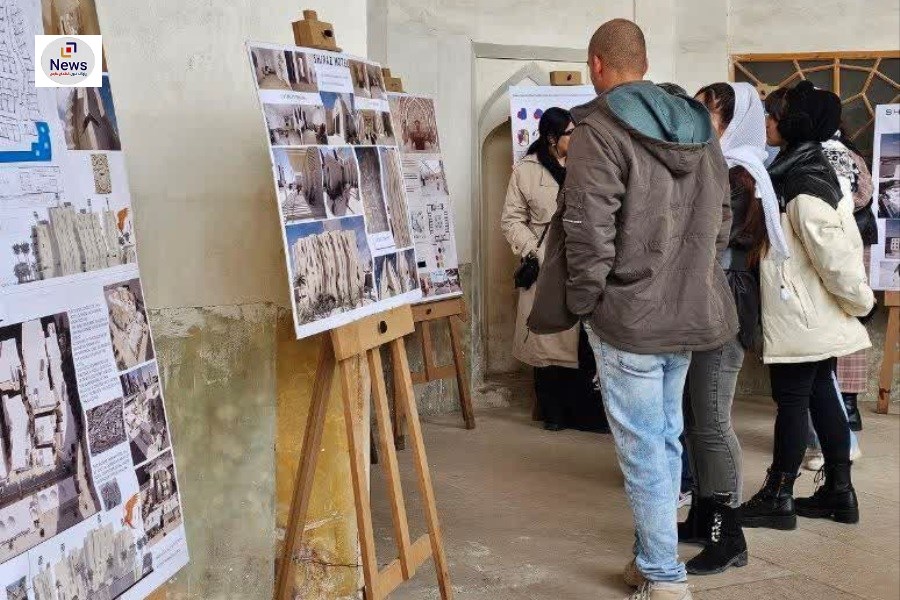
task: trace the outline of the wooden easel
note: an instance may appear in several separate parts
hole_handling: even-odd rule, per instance
[[[442,600],[449,600],[453,597],[434,495],[403,337],[414,331],[412,309],[407,305],[336,329],[322,336],[323,342],[317,368],[301,457],[297,470],[292,501],[278,576],[274,600],[291,600],[295,552],[303,538],[317,460],[322,449],[322,437],[335,370],[340,376],[352,482],[365,585],[364,596],[366,600],[381,600],[414,576],[418,568],[429,559],[434,560]],[[399,555],[383,571],[378,568],[366,471],[368,457],[364,455],[364,441],[354,424],[358,422],[356,393],[357,387],[354,365],[364,358],[372,381],[373,412],[377,423],[378,439],[391,505],[394,533]],[[392,440],[391,420],[380,349],[389,344],[395,383],[395,394],[407,419],[428,533],[411,543],[396,453]]]
[[[885,344],[879,382],[879,395],[876,410],[878,414],[888,414],[889,410],[893,373],[895,365],[900,364],[900,322],[900,292],[894,291],[885,291],[885,305],[890,309],[885,337]]]
[[[453,597],[449,573],[404,340],[414,329],[411,307],[407,305],[338,328],[322,335],[323,342],[316,373],[300,462],[297,469],[283,550],[278,570],[274,600],[291,600],[295,553],[303,538],[317,461],[321,451],[325,420],[335,372],[339,372],[342,385],[342,397],[355,508],[362,562],[365,600],[382,600],[415,575],[417,569],[429,559],[433,558],[442,600],[449,600]],[[368,367],[372,383],[372,399],[378,434],[378,444],[384,459],[381,463],[386,477],[398,556],[383,570],[378,569],[366,467],[369,457],[363,455],[364,443],[355,426],[358,421],[356,401],[357,383],[353,370],[358,360],[361,369]],[[393,435],[380,348],[386,345],[390,347],[396,405],[407,418],[422,505],[425,515],[428,533],[411,542],[395,447],[391,442]],[[333,26],[318,21],[315,11],[303,11],[304,20],[293,23],[295,43],[300,46],[337,50]]]

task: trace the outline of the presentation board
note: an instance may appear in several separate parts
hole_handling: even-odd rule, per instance
[[[77,598],[143,599],[189,562],[186,535],[169,425],[138,265],[128,178],[120,141],[109,73],[103,73],[101,88],[35,88],[35,35],[100,35],[94,0],[0,0],[2,104],[0,112],[0,489],[0,598],[23,600],[65,600]]]
[[[390,93],[388,97],[393,121],[397,128],[397,140],[401,157],[402,169],[409,207],[413,241],[417,258],[419,282],[425,301],[436,300],[462,295],[454,230],[453,209],[447,183],[438,132],[434,99],[418,95]]]
[[[588,102],[596,98],[596,93],[592,85],[568,86],[538,86],[521,85],[509,87],[509,91],[514,163],[518,162],[526,153],[529,146],[539,137],[538,126],[544,111],[551,107],[559,107],[567,110]]]
[[[900,287],[900,103],[889,105],[877,105],[875,113],[875,120],[872,174],[875,187],[873,207],[878,225],[879,243],[871,247],[870,281],[873,289],[899,291]]]
[[[380,64],[334,52],[249,42],[248,51],[269,144],[297,338],[304,338],[404,304],[422,299],[399,151]]]

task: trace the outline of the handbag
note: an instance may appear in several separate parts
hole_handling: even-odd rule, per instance
[[[522,258],[514,274],[515,287],[527,290],[531,288],[538,278],[540,268],[537,256],[532,253],[527,256]],[[539,249],[542,244],[549,228],[548,223],[539,239],[537,246]]]
[[[876,220],[872,208],[874,197],[864,207],[854,212],[854,217],[861,236],[864,246],[869,246],[878,244],[878,230]]]

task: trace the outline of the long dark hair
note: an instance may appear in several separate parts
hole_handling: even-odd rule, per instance
[[[571,114],[567,110],[557,107],[552,107],[545,110],[539,121],[539,136],[529,147],[526,154],[536,154],[539,161],[551,174],[561,187],[565,179],[566,171],[557,158],[552,155],[551,148],[565,133],[572,121]]]
[[[735,103],[736,98],[734,90],[728,83],[718,82],[706,86],[697,91],[696,95],[711,113],[718,113],[724,128],[730,124],[734,117]]]

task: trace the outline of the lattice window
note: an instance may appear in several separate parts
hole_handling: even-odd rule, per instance
[[[867,157],[871,158],[875,105],[900,102],[900,51],[863,51],[855,52],[776,54],[755,54],[735,55],[731,56],[731,75],[733,81],[743,81],[751,83],[759,89],[762,96],[781,86],[791,86],[803,79],[813,82],[817,87],[833,91],[840,96],[843,104],[843,119],[849,136]]]

